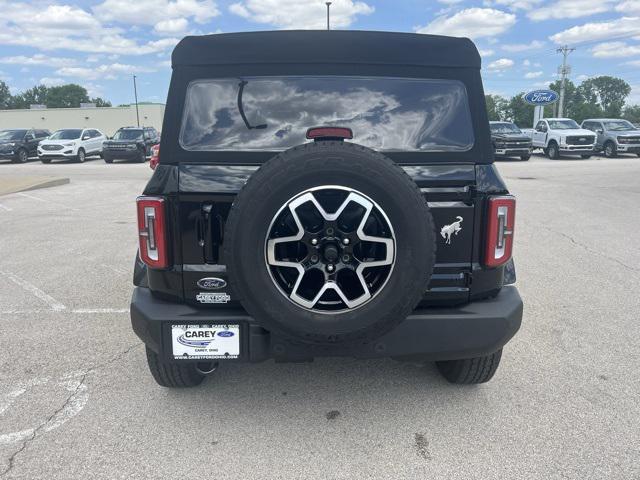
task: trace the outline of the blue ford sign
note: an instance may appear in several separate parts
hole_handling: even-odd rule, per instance
[[[545,105],[553,104],[557,101],[559,97],[558,93],[552,90],[534,90],[524,95],[524,99],[527,103],[538,106]]]

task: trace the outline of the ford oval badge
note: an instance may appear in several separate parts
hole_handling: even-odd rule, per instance
[[[215,290],[223,288],[227,285],[227,282],[223,279],[215,277],[207,277],[201,279],[197,281],[197,285],[201,288],[207,290]]]
[[[539,106],[543,105],[547,105],[555,103],[559,99],[559,94],[552,90],[534,90],[524,95],[524,99],[528,104]]]
[[[233,337],[234,335],[234,333],[233,332],[224,330],[217,333],[218,336],[223,337]]]

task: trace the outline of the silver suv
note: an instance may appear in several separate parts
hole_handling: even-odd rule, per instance
[[[587,119],[582,122],[582,128],[590,130],[597,134],[597,138],[595,150],[604,152],[605,156],[609,158],[616,157],[618,153],[636,153],[640,158],[640,129],[636,127],[627,120],[619,119]]]

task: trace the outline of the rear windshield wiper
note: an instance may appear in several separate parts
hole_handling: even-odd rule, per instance
[[[239,84],[239,88],[237,98],[237,102],[238,110],[240,114],[242,119],[249,130],[254,129],[267,129],[267,124],[260,124],[255,126],[251,125],[246,116],[244,110],[242,101],[244,88],[249,83],[243,79]]]

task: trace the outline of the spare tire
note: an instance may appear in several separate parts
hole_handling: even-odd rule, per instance
[[[234,201],[225,227],[224,254],[231,290],[250,314],[268,330],[311,343],[328,344],[369,341],[386,333],[408,316],[423,296],[432,273],[436,248],[433,218],[420,190],[403,169],[382,154],[356,144],[337,141],[319,141],[292,148],[270,159],[252,175]]]

